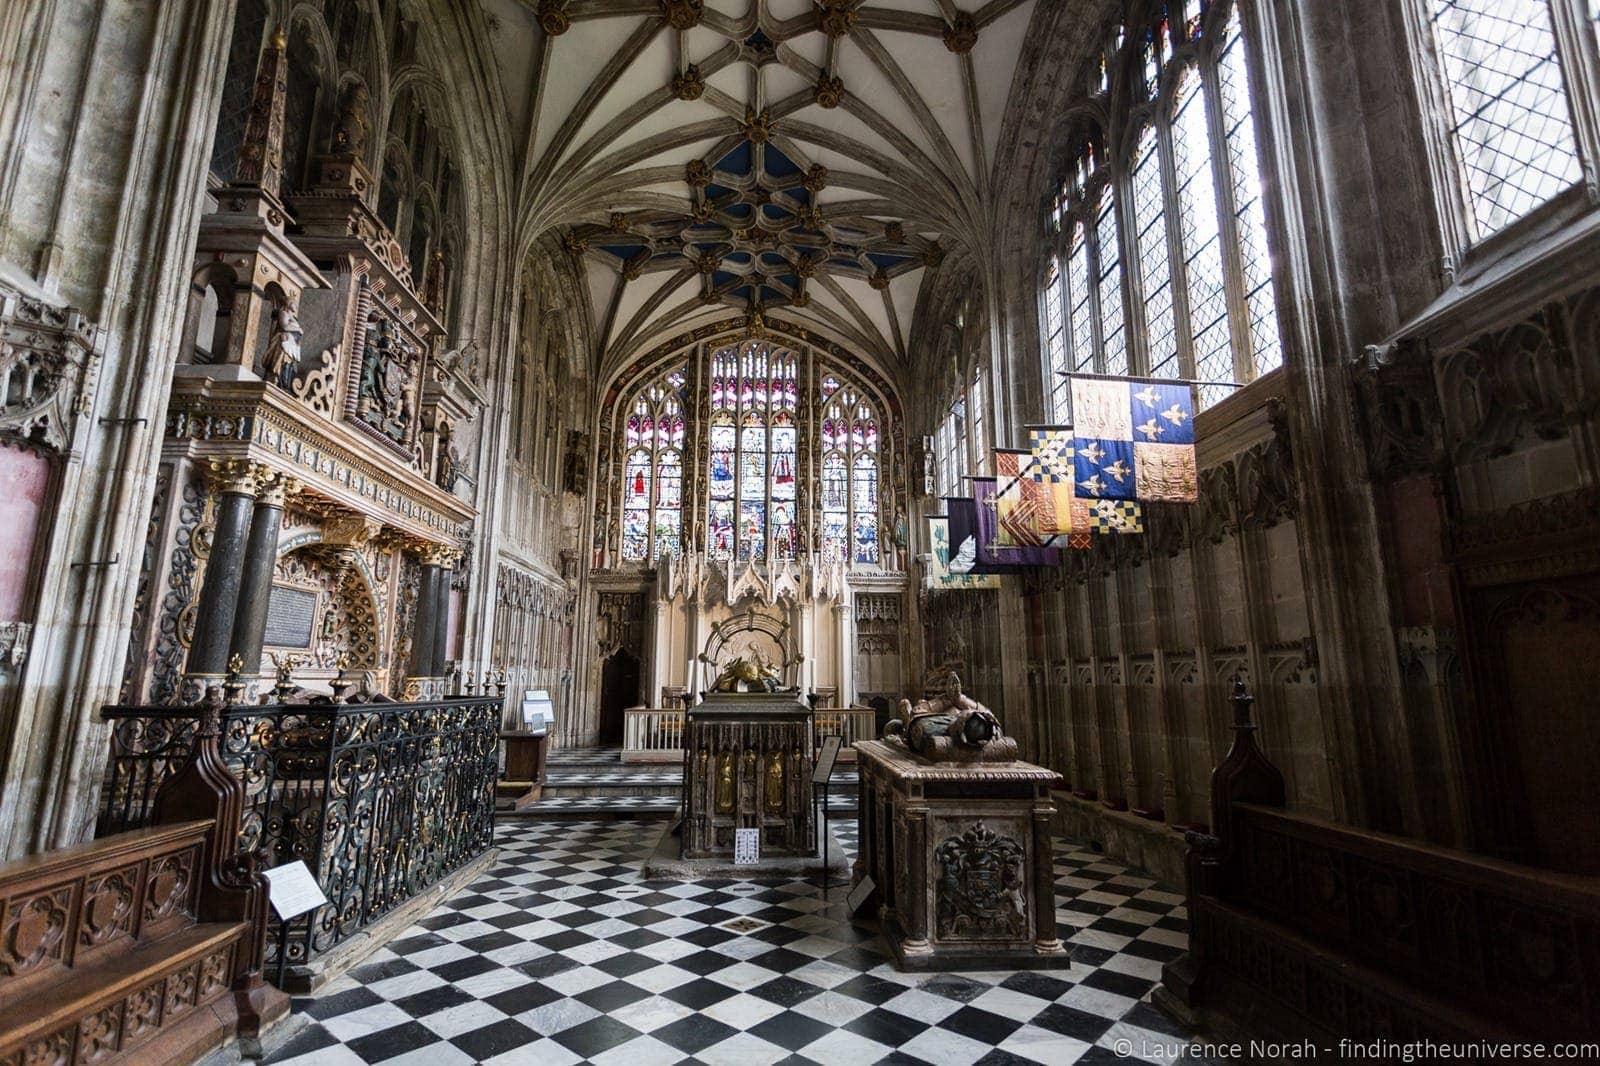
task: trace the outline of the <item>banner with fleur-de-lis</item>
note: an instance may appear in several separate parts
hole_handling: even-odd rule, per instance
[[[1092,500],[1155,501],[1193,504],[1199,499],[1194,425],[1195,397],[1192,383],[1157,379],[1111,378],[1071,375],[1073,425],[1073,471],[1076,496]]]

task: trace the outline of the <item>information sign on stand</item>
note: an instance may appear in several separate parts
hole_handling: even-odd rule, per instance
[[[823,785],[829,782],[842,746],[842,738],[837,735],[828,735],[823,738],[819,754],[815,764],[812,781],[814,785]]]
[[[759,862],[760,854],[760,828],[736,828],[735,833],[734,860],[735,865],[752,865]]]
[[[269,884],[269,901],[278,919],[286,921],[326,904],[328,900],[303,860],[292,863],[266,870],[264,874]]]

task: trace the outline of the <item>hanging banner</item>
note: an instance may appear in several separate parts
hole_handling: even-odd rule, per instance
[[[1070,375],[1073,417],[1073,467],[1076,496],[1093,500],[1154,501],[1194,504],[1199,499],[1194,427],[1194,386],[1189,382]]]
[[[996,478],[991,477],[971,478],[973,487],[978,541],[976,550],[977,570],[981,572],[1012,572],[1025,568],[1058,565],[1058,553],[1055,548],[1038,546],[1005,546],[998,542],[999,522]]]
[[[931,556],[928,586],[934,590],[959,589],[997,589],[1001,586],[998,576],[973,574],[969,572],[954,572],[951,568],[951,547],[948,515],[934,515],[927,518],[929,529]],[[975,551],[975,538],[969,538],[968,555],[965,562],[965,569],[970,571],[972,555]]]

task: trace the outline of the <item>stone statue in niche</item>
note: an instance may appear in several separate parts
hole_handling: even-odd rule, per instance
[[[298,299],[289,297],[276,304],[273,313],[272,327],[263,357],[263,370],[266,379],[284,390],[292,389],[299,370],[303,329],[298,318]]]
[[[914,705],[904,698],[899,702],[899,717],[888,722],[884,727],[883,740],[900,745],[932,761],[997,762],[1016,760],[1018,751],[1016,741],[1003,735],[997,718],[990,710],[961,692],[959,676],[951,672],[946,675],[944,692],[931,700],[920,700]]]
[[[334,153],[359,156],[365,151],[368,138],[368,127],[367,116],[369,97],[365,85],[358,81],[351,84],[345,92],[330,139],[330,147]]]
[[[435,315],[442,316],[444,311],[444,301],[446,277],[444,257],[441,250],[435,250],[432,258],[426,265],[424,269],[421,294],[423,302]]]
[[[410,397],[412,381],[408,347],[387,317],[377,316],[367,334],[363,356],[357,413],[366,422],[397,443],[405,443],[411,420]]]

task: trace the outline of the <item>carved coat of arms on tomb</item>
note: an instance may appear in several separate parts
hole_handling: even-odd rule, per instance
[[[1027,935],[1025,852],[1019,841],[996,833],[980,820],[958,836],[949,837],[941,843],[934,854],[938,873],[936,921],[940,939],[959,937],[1019,939]]]

